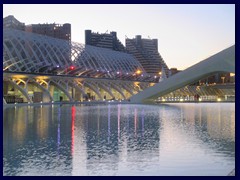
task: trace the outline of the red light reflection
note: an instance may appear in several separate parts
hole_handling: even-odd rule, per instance
[[[71,152],[73,156],[74,148],[74,127],[75,117],[75,113],[76,111],[75,106],[72,106],[71,110],[72,114],[72,124],[71,127],[72,137]]]

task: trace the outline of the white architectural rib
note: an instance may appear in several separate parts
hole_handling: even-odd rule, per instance
[[[151,87],[144,90],[144,91],[137,93],[139,94],[133,95],[130,99],[130,101],[134,103],[147,102],[152,102],[157,98],[185,86],[216,73],[221,72],[230,72],[235,73],[235,45],[232,46],[204,60],[173,76],[159,83],[158,83]]]

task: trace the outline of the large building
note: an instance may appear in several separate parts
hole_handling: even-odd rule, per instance
[[[63,24],[55,24],[57,23],[49,24],[35,24],[25,25],[25,23],[23,23],[17,20],[14,16],[10,15],[4,18],[3,19],[3,28],[9,28],[24,31],[30,32],[52,37],[65,40],[71,41],[71,24],[67,23]]]
[[[141,35],[137,35],[135,38],[131,39],[127,38],[126,41],[126,48],[127,52],[135,56],[136,58],[141,64],[147,73],[148,73],[155,76],[164,75],[168,76],[168,71],[169,71],[168,67],[161,56],[158,51],[158,40],[156,39],[142,39]]]
[[[106,33],[98,34],[100,33],[95,33],[90,30],[85,30],[85,43],[86,45],[90,45],[98,47],[112,49],[112,50],[125,52],[125,48],[124,46],[117,37],[117,33],[115,32],[110,32],[109,35],[106,31]]]
[[[3,19],[3,28],[10,28],[20,30],[25,31],[25,23],[23,23],[17,20],[13,15],[10,15],[4,18]]]
[[[27,25],[26,27],[26,31],[29,32],[35,33],[52,37],[60,39],[62,39],[66,40],[71,41],[71,24],[67,23],[63,24],[58,24],[52,23],[54,24],[35,24]]]

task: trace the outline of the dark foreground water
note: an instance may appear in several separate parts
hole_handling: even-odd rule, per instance
[[[235,103],[192,103],[190,104],[167,104],[155,106],[153,105],[128,105],[124,104],[120,105],[72,106],[68,105],[58,106],[28,106],[16,108],[5,108],[3,112],[3,175],[7,176],[32,175],[151,175],[213,175],[226,176],[235,166]]]

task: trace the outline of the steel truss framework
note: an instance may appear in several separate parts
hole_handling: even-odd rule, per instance
[[[3,103],[8,103],[6,99],[11,93],[15,96],[20,95],[24,102],[33,102],[30,92],[41,91],[44,96],[43,102],[57,101],[54,97],[54,92],[57,88],[64,96],[64,100],[69,101],[89,100],[120,99],[127,99],[151,86],[156,83],[146,82],[146,80],[152,81],[138,62],[134,57],[128,54],[107,49],[95,47],[53,38],[17,30],[7,29],[3,29],[3,82],[5,90],[4,94]],[[214,88],[204,87],[197,87],[187,86],[173,92],[165,96],[173,97],[176,96],[191,96],[196,93],[207,96],[216,95],[232,95],[236,93],[234,87],[229,90],[219,87]],[[141,70],[141,75],[134,73]],[[15,89],[13,93],[12,89]]]
[[[151,77],[147,74],[141,65],[133,56],[129,54],[108,49],[91,46],[50,37],[12,29],[3,29],[3,70],[12,72],[39,73],[50,74],[67,75],[83,77],[106,78],[128,80],[152,81]],[[135,74],[138,70],[142,74]]]

